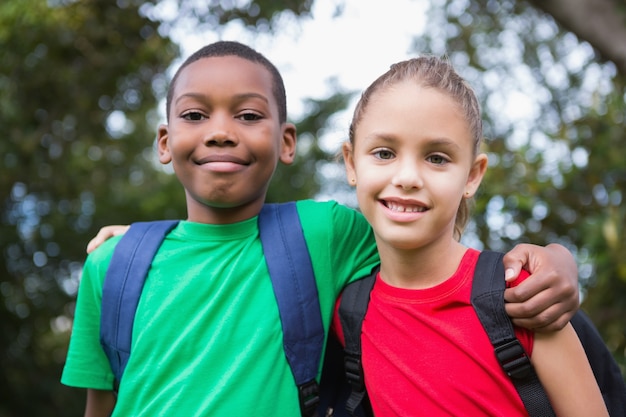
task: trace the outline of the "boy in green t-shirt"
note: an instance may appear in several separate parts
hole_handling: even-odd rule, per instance
[[[235,42],[218,42],[199,49],[183,63],[173,79],[167,97],[167,125],[159,126],[157,144],[160,163],[171,163],[185,190],[188,215],[165,239],[154,260],[140,298],[133,329],[133,349],[116,397],[112,390],[113,375],[99,341],[102,285],[117,239],[110,239],[87,257],[81,281],[72,336],[62,379],[63,384],[87,389],[86,416],[236,416],[249,415],[294,417],[299,414],[298,394],[284,352],[279,314],[258,235],[257,216],[264,203],[268,184],[279,161],[290,165],[295,157],[296,127],[287,121],[286,102],[283,81],[275,66],[253,49]],[[296,203],[316,277],[324,326],[327,331],[335,299],[347,282],[365,275],[379,260],[370,226],[358,212],[332,202],[321,203],[307,200]],[[526,283],[507,292],[508,312],[521,325],[551,329],[563,327],[578,306],[576,270],[572,256],[559,244],[544,248],[522,244],[510,253],[506,262],[512,276],[518,273],[523,264],[535,274]],[[89,248],[107,239],[113,229],[103,230]]]

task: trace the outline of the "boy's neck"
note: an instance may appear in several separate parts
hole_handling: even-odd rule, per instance
[[[187,207],[188,215],[187,220],[191,222],[209,224],[229,224],[238,223],[253,218],[259,214],[263,206],[263,202],[255,201],[249,204],[232,207],[219,207],[197,204],[199,203],[191,204],[188,203]]]
[[[379,251],[381,263],[381,279],[393,287],[412,289],[421,289],[433,287],[442,283],[455,274],[467,248],[455,240],[451,240],[445,243],[412,250],[400,250],[379,245]]]

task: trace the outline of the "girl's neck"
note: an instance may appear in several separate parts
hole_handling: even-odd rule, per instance
[[[455,273],[467,249],[464,245],[452,239],[446,243],[409,250],[401,250],[383,245],[379,245],[379,251],[381,263],[381,279],[390,285],[401,288],[414,289],[421,289],[433,287],[445,281]]]

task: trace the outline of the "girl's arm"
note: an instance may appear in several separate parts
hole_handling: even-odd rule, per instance
[[[534,343],[531,361],[558,417],[585,417],[592,416],[596,417],[609,416],[606,406],[581,343],[571,324],[567,324],[561,331],[542,333],[535,333]]]
[[[130,225],[110,225],[101,228],[98,233],[94,238],[89,241],[87,248],[87,253],[90,253],[107,240],[112,237],[123,234],[129,229]]]
[[[89,389],[87,391],[87,399],[84,417],[110,417],[115,405],[116,401],[113,391]]]
[[[519,244],[504,256],[504,262],[507,280],[511,281],[518,276],[522,268],[530,272],[531,276],[518,285],[505,291],[506,310],[515,325],[539,332],[560,330],[566,325],[579,307],[578,274],[576,263],[571,253],[563,245],[553,244],[544,247],[528,244]]]

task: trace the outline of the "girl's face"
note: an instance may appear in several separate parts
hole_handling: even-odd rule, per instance
[[[473,196],[483,176],[487,164],[486,155],[474,156],[474,145],[467,122],[457,103],[447,95],[435,89],[422,87],[411,81],[403,81],[375,92],[356,126],[353,143],[344,145],[344,154],[349,181],[356,185],[359,206],[375,231],[379,248],[386,246],[393,249],[411,250],[441,243],[448,244],[453,237],[456,214],[462,199]]]

